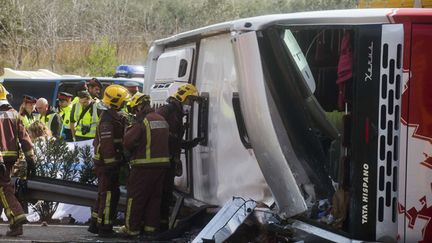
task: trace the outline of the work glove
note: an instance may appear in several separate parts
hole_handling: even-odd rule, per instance
[[[4,176],[6,176],[6,172],[7,170],[5,165],[4,162],[0,162],[0,173]]]
[[[33,158],[26,158],[27,166],[27,178],[30,178],[35,176],[36,174],[36,170],[35,163]]]
[[[196,137],[198,138],[195,138],[191,140],[187,141],[183,140],[181,146],[182,148],[187,150],[190,149],[194,148],[195,147],[206,138],[200,137]]]
[[[183,174],[182,161],[180,159],[176,159],[174,160],[175,172],[175,176],[180,176]]]
[[[198,137],[193,139],[191,144],[193,148],[194,147],[197,146],[200,142],[204,141],[205,138],[203,137]]]
[[[123,149],[123,161],[124,159],[125,163],[129,163],[130,160],[132,156],[131,152],[125,149]]]
[[[27,184],[27,180],[23,179],[17,178],[15,182],[15,196],[20,200],[24,199],[25,195],[27,194],[28,188]]]

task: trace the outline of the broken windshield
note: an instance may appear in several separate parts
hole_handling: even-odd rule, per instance
[[[322,37],[323,29],[291,30],[282,26],[274,26],[258,32],[258,39],[266,85],[268,89],[268,93],[275,101],[270,108],[274,117],[278,116],[274,121],[281,120],[283,132],[278,132],[278,138],[286,159],[294,174],[310,209],[316,209],[314,214],[310,214],[310,218],[318,218],[319,205],[329,204],[336,188],[334,184],[342,183],[345,179],[340,164],[346,154],[346,149],[342,144],[341,137],[344,121],[347,115],[347,105],[338,106],[338,89],[337,83],[338,54],[326,60],[327,54],[320,53],[331,53],[325,46],[320,49],[320,43],[331,35],[336,36],[340,35],[343,30],[332,30],[327,32],[327,36]],[[294,154],[284,149],[287,138],[294,148]],[[340,41],[335,40],[334,48],[340,48]],[[275,123],[275,127],[281,127]]]

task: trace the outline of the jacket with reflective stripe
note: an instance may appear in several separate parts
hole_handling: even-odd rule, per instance
[[[156,112],[162,116],[169,124],[169,145],[170,157],[180,159],[181,151],[181,145],[185,129],[183,123],[183,114],[182,107],[179,101],[171,97],[167,99],[167,104],[166,104],[156,110]]]
[[[22,122],[19,118],[19,114],[9,105],[2,105],[0,108],[0,161],[2,160],[6,162],[14,162],[18,159],[19,145],[20,144],[25,156],[33,158],[33,145],[29,136]]]
[[[25,110],[24,113],[20,115],[20,118],[23,123],[23,126],[24,124],[25,128],[28,128],[36,119],[36,117],[32,115],[34,114],[28,114]]]
[[[72,106],[72,104],[69,105],[69,106],[61,108],[60,106],[59,111],[59,113],[58,113],[62,120],[63,128],[68,129],[70,129],[70,117]]]
[[[128,129],[124,137],[123,146],[132,153],[130,163],[132,165],[161,166],[169,166],[169,151],[168,146],[169,128],[168,124],[163,117],[152,110],[149,110],[144,119],[139,120]],[[140,117],[141,113],[137,115]]]
[[[96,132],[96,136],[93,141],[94,151],[94,155],[93,160],[95,164],[100,165],[111,165],[121,163],[123,159],[123,148],[122,141],[125,128],[128,125],[126,117],[120,112],[113,109],[103,110],[100,116],[100,120]]]
[[[60,137],[60,135],[62,131],[62,126],[60,116],[55,112],[51,109],[49,109],[46,114],[42,116],[40,113],[37,117],[37,121],[38,120],[43,123],[49,128],[51,132],[54,137]]]
[[[75,124],[75,136],[90,138],[94,138],[96,134],[96,129],[99,118],[97,111],[97,102],[93,102],[89,105],[93,106],[89,109],[88,109],[82,118],[78,123],[79,124]],[[76,123],[80,117],[83,110],[83,109],[80,103],[78,102],[73,105],[71,109],[71,113],[70,120],[71,123]],[[83,125],[88,127],[90,128],[89,132],[88,132],[84,134],[82,130]]]

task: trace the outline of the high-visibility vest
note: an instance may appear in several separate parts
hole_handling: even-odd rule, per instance
[[[71,105],[73,105],[77,103],[79,103],[79,97],[77,96],[75,96],[71,103]]]
[[[31,114],[29,117],[26,113],[25,115],[20,115],[20,118],[23,123],[24,127],[27,128],[37,119]]]
[[[51,113],[44,116],[41,116],[41,114],[38,114],[36,118],[37,118],[37,120],[43,123],[52,131],[51,126],[52,122],[55,117],[56,114],[57,116],[57,113]],[[61,132],[61,129],[60,130]]]
[[[81,117],[81,114],[83,110],[82,106],[78,103],[74,104],[75,108],[74,113],[74,121],[79,123],[75,124],[75,136],[82,137],[90,138],[94,138],[96,134],[97,123],[98,123],[99,118],[97,112],[97,106],[96,102],[94,102],[90,104],[92,107],[86,111],[86,112],[80,121],[77,120]],[[88,126],[90,128],[88,132],[84,134],[83,132],[83,128],[84,126]]]
[[[62,120],[63,128],[68,129],[70,129],[70,115],[72,108],[72,104],[69,105],[69,106],[61,108],[59,108],[59,113],[58,113]]]

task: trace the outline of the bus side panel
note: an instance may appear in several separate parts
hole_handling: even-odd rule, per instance
[[[401,147],[401,161],[399,201],[399,225],[400,242],[432,242],[432,94],[431,90],[432,78],[432,66],[431,62],[432,50],[432,24],[412,24],[411,53],[411,77],[405,87],[403,98],[404,105],[402,114],[403,122],[402,129],[404,129],[402,141],[406,141]]]

